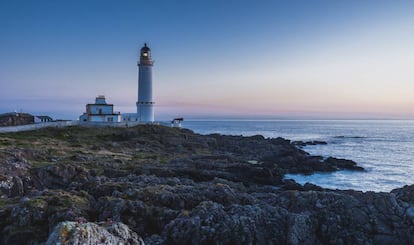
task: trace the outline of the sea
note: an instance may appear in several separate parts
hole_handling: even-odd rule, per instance
[[[284,178],[293,179],[300,184],[311,183],[327,188],[344,190],[349,189],[364,191],[387,192],[407,185],[414,184],[414,121],[408,120],[260,120],[256,121],[248,120],[228,120],[206,121],[196,120],[198,121],[184,121],[182,126],[200,134],[220,133],[221,134],[250,136],[259,134],[271,138],[282,137],[294,141],[326,141],[328,145],[309,145],[301,148],[311,154],[326,157],[330,156],[352,160],[366,169],[362,172],[348,171],[339,171],[331,173],[316,173],[311,175],[289,174]]]

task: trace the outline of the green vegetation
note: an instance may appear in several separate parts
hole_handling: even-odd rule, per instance
[[[20,198],[19,197],[13,198],[1,198],[0,196],[0,208],[4,207],[8,205],[13,204],[18,202]]]
[[[93,127],[72,126],[61,128],[44,128],[32,131],[0,134],[0,157],[3,156],[3,162],[20,162],[27,168],[33,168],[39,171],[49,166],[56,166],[57,170],[62,169],[62,165],[69,165],[75,168],[84,169],[85,173],[93,176],[126,176],[130,174],[138,174],[145,173],[147,164],[168,164],[171,160],[187,158],[196,155],[202,155],[207,156],[212,154],[208,145],[203,143],[200,139],[189,130],[155,125],[141,125],[134,127],[127,128]],[[75,175],[83,178],[75,169]]]

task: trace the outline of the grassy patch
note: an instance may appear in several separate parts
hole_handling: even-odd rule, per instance
[[[0,198],[0,207],[2,207],[12,204],[14,204],[20,201],[18,200],[21,198]]]
[[[55,164],[54,162],[42,161],[34,161],[33,164],[34,167],[39,168],[45,167],[51,165]]]

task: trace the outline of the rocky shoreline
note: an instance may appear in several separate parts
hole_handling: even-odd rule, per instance
[[[285,180],[284,175],[288,173],[310,174],[316,172],[330,172],[345,169],[357,171],[365,171],[354,162],[350,160],[312,156],[299,147],[308,144],[323,144],[323,142],[292,142],[283,138],[267,139],[260,135],[249,137],[217,135],[198,135],[189,130],[152,125],[143,125],[130,128],[85,128],[81,127],[47,128],[29,132],[0,134],[0,228],[1,244],[69,244],[79,243],[94,244],[100,243],[149,244],[414,244],[414,186],[406,186],[388,193],[330,190],[310,184],[300,185],[292,180]]]

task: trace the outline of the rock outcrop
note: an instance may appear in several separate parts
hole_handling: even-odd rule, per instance
[[[13,126],[23,125],[32,124],[34,123],[34,116],[27,113],[23,113],[12,112],[8,113],[0,114],[0,127]]]
[[[291,143],[297,146],[302,147],[310,145],[327,145],[328,143],[324,141],[320,141],[317,140],[313,141],[294,141]]]
[[[0,230],[1,244],[24,244],[29,243],[66,244],[118,244],[185,244],[412,244],[414,240],[414,186],[407,186],[387,193],[329,190],[310,184],[300,185],[293,181],[284,179],[285,173],[311,173],[317,171],[335,171],[340,169],[363,170],[350,160],[312,156],[285,139],[266,139],[260,135],[250,137],[214,135],[201,136],[184,129],[144,125],[125,129],[71,127],[62,129],[44,129],[27,133],[17,133],[1,135],[0,144],[0,192]]]

